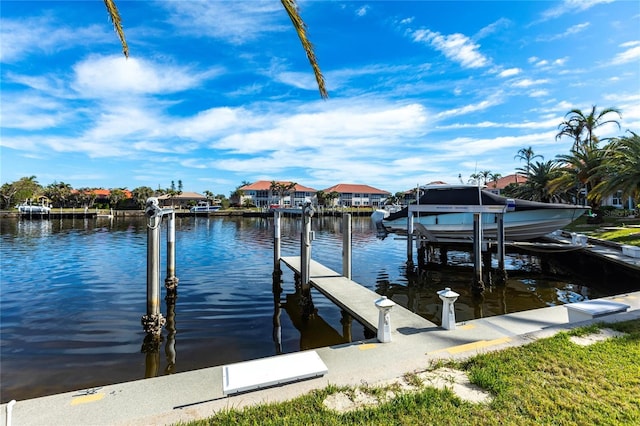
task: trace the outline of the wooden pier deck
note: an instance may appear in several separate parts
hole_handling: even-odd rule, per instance
[[[377,331],[379,313],[374,303],[381,296],[373,291],[347,278],[312,259],[310,266],[310,284],[334,303],[370,330]],[[438,327],[437,325],[401,306],[396,304],[391,311],[391,327],[395,330],[404,328],[419,329]],[[297,274],[301,273],[300,256],[287,256],[279,259]]]

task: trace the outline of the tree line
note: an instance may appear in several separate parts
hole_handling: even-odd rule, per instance
[[[566,114],[563,122],[559,124],[556,139],[570,138],[572,143],[569,153],[556,155],[555,159],[545,161],[542,155],[536,155],[531,147],[520,149],[514,159],[525,160],[525,166],[516,168],[517,173],[524,176],[526,180],[522,183],[508,185],[503,192],[505,196],[543,202],[563,202],[588,204],[596,211],[600,209],[603,200],[610,195],[618,195],[623,199],[633,198],[638,204],[640,193],[640,136],[635,131],[627,130],[623,136],[600,139],[596,134],[597,129],[606,124],[616,124],[620,130],[620,125],[617,120],[609,117],[616,115],[620,118],[622,113],[616,108],[608,108],[598,111],[595,105],[586,113],[578,109],[573,109]],[[469,181],[491,187],[491,183],[496,181],[502,176],[487,171],[471,174]]]
[[[97,192],[100,188],[81,187],[76,189],[66,182],[54,182],[48,185],[44,186],[39,183],[36,176],[27,176],[13,182],[5,183],[0,187],[0,209],[10,209],[23,202],[28,202],[38,205],[43,198],[46,203],[56,208],[110,208],[143,209],[147,198],[167,195],[171,198],[183,193],[183,183],[179,179],[177,185],[172,181],[170,187],[153,189],[147,186],[138,187],[130,191],[132,196],[128,197],[128,188],[116,188],[110,189],[108,198],[100,197]],[[222,193],[216,195],[207,189],[204,193],[208,200],[218,200],[224,205],[230,203]]]

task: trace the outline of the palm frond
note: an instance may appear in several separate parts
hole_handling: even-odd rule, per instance
[[[324,99],[328,98],[328,93],[325,86],[325,82],[311,43],[308,39],[306,31],[306,26],[299,13],[295,0],[281,0],[281,2],[291,20],[301,42],[315,75],[321,97]]]
[[[127,59],[129,56],[129,52],[128,45],[126,41],[121,19],[117,8],[114,0],[104,0],[105,5],[109,14],[109,16],[114,26],[114,28],[121,42],[124,54]]]

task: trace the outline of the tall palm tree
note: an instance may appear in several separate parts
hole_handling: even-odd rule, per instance
[[[514,159],[526,160],[526,168],[524,171],[526,176],[529,177],[531,161],[536,158],[544,159],[542,155],[535,154],[531,146],[527,148],[523,148],[519,149],[516,156],[514,156]]]
[[[620,127],[619,121],[611,119],[605,120],[606,115],[614,113],[621,117],[620,111],[615,108],[606,108],[597,113],[595,104],[587,115],[579,109],[573,109],[565,115],[565,120],[559,126],[560,132],[556,135],[556,139],[566,136],[571,136],[574,140],[572,149],[576,149],[579,147],[583,147],[588,144],[597,144],[599,141],[594,132],[598,127],[606,124],[613,123]]]
[[[329,97],[326,88],[324,78],[318,64],[313,47],[307,36],[306,25],[300,15],[296,0],[280,0],[293,25],[299,38],[306,55],[313,70],[320,94],[321,98],[325,99]],[[114,0],[104,0],[105,5],[116,32],[120,40],[125,57],[129,58],[129,50],[122,25],[122,21],[118,10]]]
[[[607,178],[595,187],[593,191],[603,197],[621,191],[623,197],[632,197],[639,203],[640,191],[640,135],[630,130],[631,136],[624,136],[613,140],[605,149],[604,164],[601,166],[605,171]]]

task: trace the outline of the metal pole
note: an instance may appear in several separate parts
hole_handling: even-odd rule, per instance
[[[309,318],[314,308],[311,298],[310,285],[310,272],[311,250],[311,242],[313,239],[313,234],[311,230],[311,218],[315,211],[310,203],[306,203],[302,213],[304,224],[301,241],[301,287],[302,293],[301,300],[303,311],[303,318]]]
[[[414,219],[413,212],[409,211],[407,218],[407,265],[413,265],[413,241],[414,223]]]
[[[484,291],[484,283],[482,279],[482,226],[481,213],[474,213],[474,218],[473,226],[474,232],[473,243],[474,265],[474,278],[473,287],[475,291]]]
[[[167,290],[167,297],[175,296],[179,279],[175,275],[175,212],[171,211],[168,216],[167,231],[167,266],[165,282],[165,287]]]
[[[142,324],[146,333],[159,335],[164,324],[165,320],[160,312],[160,287],[159,283],[160,279],[160,228],[162,217],[162,212],[158,205],[157,198],[153,197],[147,200],[147,205],[145,212],[148,218],[147,230],[147,313],[142,318]]]
[[[311,242],[311,217],[305,213],[303,213],[303,217],[304,223],[302,234],[301,255],[301,274],[302,286],[303,290],[308,289],[309,287],[310,274]]]
[[[352,229],[351,214],[344,214],[343,217],[343,262],[342,266],[343,276],[347,278],[347,279],[351,279],[352,275]]]
[[[498,279],[499,283],[504,284],[507,278],[507,273],[505,267],[505,241],[504,218],[504,213],[499,213],[497,216],[497,239],[498,275]]]
[[[281,274],[280,264],[281,252],[281,216],[279,211],[275,209],[274,214],[274,274]]]

